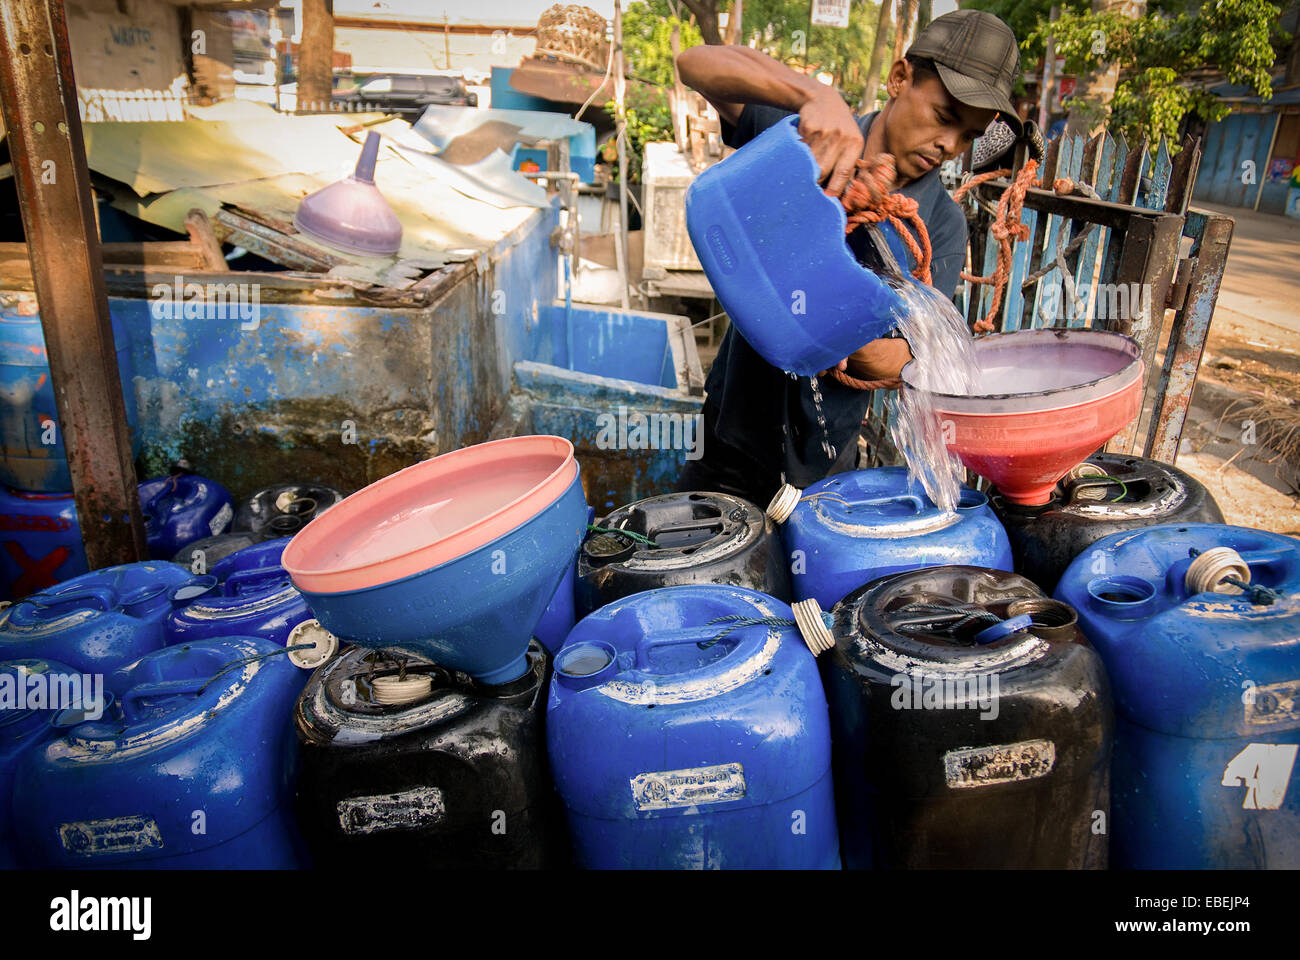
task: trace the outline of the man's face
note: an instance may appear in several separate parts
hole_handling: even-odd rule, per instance
[[[909,180],[916,179],[966,150],[996,116],[996,110],[967,106],[951,96],[937,75],[915,70],[909,62],[897,61],[891,71],[887,86],[893,102],[886,120],[885,143],[887,151],[896,157],[898,175]]]

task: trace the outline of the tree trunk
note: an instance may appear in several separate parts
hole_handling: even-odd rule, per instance
[[[682,0],[683,4],[694,16],[703,40],[706,44],[723,45],[723,39],[719,31],[718,20],[717,0]]]
[[[926,27],[932,21],[932,0],[919,0],[917,17],[916,21],[915,28],[918,33]]]
[[[918,0],[899,0],[900,12],[900,18],[897,31],[895,35],[893,60],[896,61],[903,58],[908,34],[917,14]]]
[[[332,0],[303,0],[302,8],[303,24],[299,55],[297,101],[299,110],[329,110],[333,88],[333,50],[334,26]]]
[[[889,42],[888,36],[891,23],[891,0],[881,0],[880,11],[862,98],[859,108],[859,113],[864,113],[875,109],[876,94],[879,84],[882,64]]]
[[[730,45],[743,44],[744,40],[742,19],[743,15],[743,0],[733,0],[733,5],[728,18],[726,37],[726,43]]]

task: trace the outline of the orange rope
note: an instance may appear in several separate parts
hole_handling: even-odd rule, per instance
[[[881,154],[868,159],[858,159],[855,179],[850,183],[842,199],[847,215],[846,234],[864,223],[889,222],[906,245],[917,265],[912,271],[913,277],[927,284],[933,284],[931,270],[932,250],[927,228],[919,216],[917,200],[890,191],[896,176],[896,162],[891,155]],[[837,382],[858,390],[891,389],[900,385],[898,378],[867,381],[856,378],[842,370],[836,369],[829,373]],[[910,224],[915,233],[907,229],[905,222]]]
[[[881,154],[868,159],[858,159],[856,177],[849,185],[842,199],[847,215],[846,235],[863,223],[888,221],[904,241],[917,264],[912,272],[913,276],[927,284],[931,284],[931,245],[925,225],[919,216],[917,200],[889,191],[896,177],[895,159],[889,154]],[[916,237],[905,227],[904,220],[910,222],[916,233]]]
[[[972,326],[975,333],[993,332],[994,323],[1010,273],[1014,242],[1029,240],[1029,227],[1021,221],[1024,198],[1029,187],[1042,187],[1034,178],[1039,162],[1030,158],[1021,169],[1010,187],[1003,192],[997,207],[997,216],[991,227],[991,234],[999,243],[995,270],[986,278],[963,271],[960,277],[972,283],[994,286],[989,312]],[[998,177],[1010,175],[1010,170],[1003,169],[978,175],[961,185],[953,194],[953,200],[960,200],[969,190],[982,183]],[[1075,190],[1075,184],[1069,178],[1056,178],[1051,186],[1058,195],[1067,195]]]

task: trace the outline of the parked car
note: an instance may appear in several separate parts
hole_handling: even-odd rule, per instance
[[[357,110],[364,109],[396,113],[413,123],[429,105],[477,106],[478,100],[477,94],[467,90],[463,80],[457,77],[434,75],[376,74],[367,78],[353,89],[334,92],[333,102],[342,110]]]

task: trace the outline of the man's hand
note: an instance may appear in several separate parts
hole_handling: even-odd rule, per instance
[[[882,338],[870,342],[847,358],[847,369],[852,376],[864,380],[879,380],[896,381],[891,388],[901,385],[901,373],[904,366],[914,358],[905,339],[897,338]]]
[[[848,106],[831,87],[823,87],[825,93],[814,93],[799,111],[798,129],[801,137],[809,146],[819,167],[819,180],[826,182],[825,193],[831,197],[840,198],[854,176],[856,162],[863,154],[864,138],[857,122]]]

